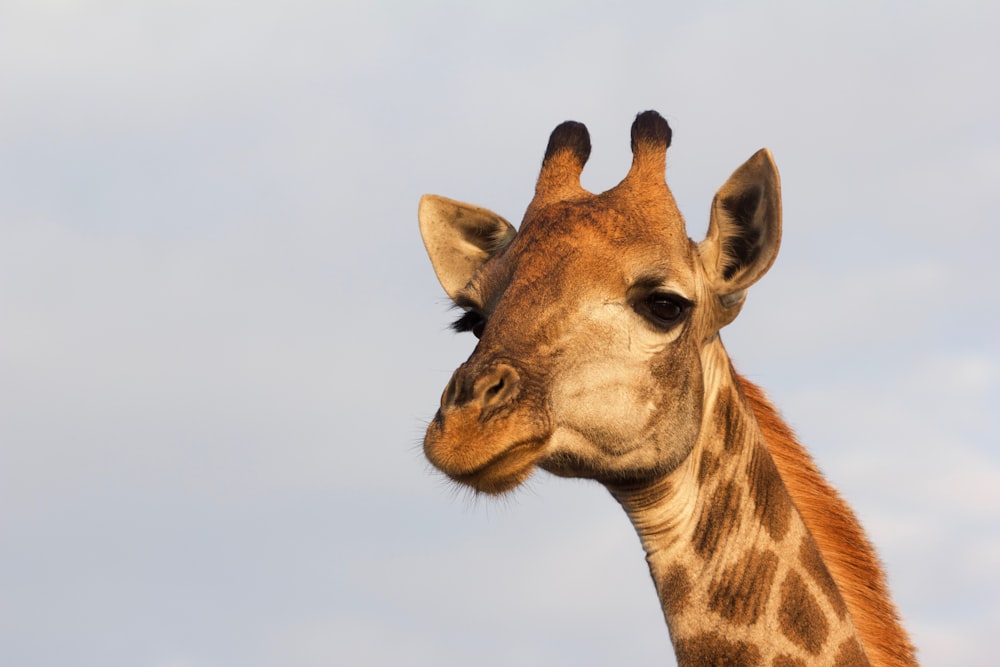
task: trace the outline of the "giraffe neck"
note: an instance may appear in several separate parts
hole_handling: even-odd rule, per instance
[[[634,524],[645,549],[680,667],[715,664],[752,665],[826,665],[842,667],[869,664],[847,606],[824,562],[820,552],[783,483],[726,357],[723,367],[707,368],[704,417],[698,442],[683,464],[667,476],[648,483],[609,487]],[[721,358],[702,361],[722,363]]]

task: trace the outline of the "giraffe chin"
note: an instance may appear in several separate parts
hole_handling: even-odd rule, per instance
[[[464,473],[452,473],[445,471],[454,481],[486,494],[498,495],[512,490],[527,480],[533,472],[542,453],[544,441],[522,441],[508,448],[479,469]]]

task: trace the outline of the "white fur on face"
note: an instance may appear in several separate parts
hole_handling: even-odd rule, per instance
[[[648,458],[651,462],[661,455],[662,442],[654,442],[653,434],[662,415],[662,407],[659,403],[660,390],[650,370],[652,360],[667,350],[679,337],[683,324],[668,332],[659,331],[640,316],[624,300],[596,303],[580,310],[564,334],[564,340],[572,342],[573,354],[558,366],[551,392],[551,409],[555,430],[547,453],[553,455],[568,454],[575,460],[602,462],[602,467],[607,467],[609,457],[621,468],[642,467]]]

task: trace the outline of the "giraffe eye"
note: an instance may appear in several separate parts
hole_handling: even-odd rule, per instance
[[[682,321],[688,310],[692,304],[688,300],[673,294],[654,292],[645,298],[643,303],[648,319],[661,328],[670,328]]]
[[[486,319],[476,311],[470,310],[465,312],[462,316],[451,325],[453,330],[457,332],[462,332],[471,331],[477,338],[481,338],[486,324]]]

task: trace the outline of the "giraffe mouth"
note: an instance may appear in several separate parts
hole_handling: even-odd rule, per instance
[[[453,375],[442,397],[441,407],[428,427],[424,440],[424,452],[430,462],[456,482],[487,494],[501,494],[516,487],[528,478],[542,457],[551,435],[550,415],[532,396],[519,371],[508,363],[491,363],[482,371],[468,362]]]
[[[442,469],[453,480],[481,492],[493,495],[500,494],[512,490],[527,480],[535,469],[545,444],[545,439],[533,438],[517,442],[500,452],[472,471],[459,473]]]
[[[440,412],[429,426],[424,441],[424,451],[427,458],[434,466],[456,482],[487,494],[500,494],[515,488],[529,477],[541,458],[549,437],[546,429],[539,429],[536,421],[529,414],[511,415],[501,424],[492,423],[492,428],[483,428],[474,415],[460,410]]]

